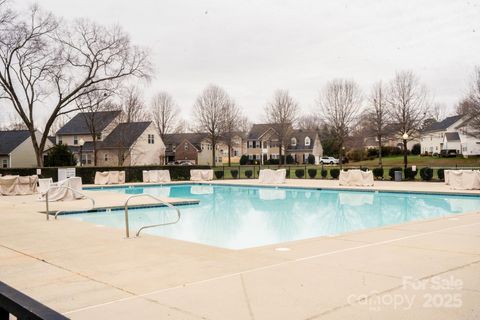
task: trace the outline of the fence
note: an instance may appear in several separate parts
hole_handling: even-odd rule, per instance
[[[95,172],[98,171],[121,170],[126,172],[126,182],[142,182],[142,170],[169,170],[172,180],[181,181],[190,179],[190,169],[208,169],[212,168],[214,170],[216,179],[254,179],[258,178],[260,169],[274,169],[285,168],[287,171],[287,178],[294,179],[337,179],[340,170],[359,169],[368,170],[373,170],[376,179],[383,179],[387,180],[391,179],[390,170],[393,168],[402,172],[404,168],[387,166],[383,167],[383,172],[379,173],[378,168],[363,166],[346,165],[342,166],[330,165],[239,165],[235,166],[220,166],[216,167],[204,166],[140,166],[118,167],[76,167],[76,175],[82,178],[83,183],[90,184],[94,182]],[[5,175],[33,175],[37,173],[36,168],[0,168],[0,174]],[[480,167],[431,167],[433,171],[432,176],[432,181],[439,181],[443,180],[443,170],[450,169],[471,169],[480,170]],[[58,180],[57,171],[58,168],[41,168],[41,178],[51,178],[56,181]],[[413,175],[412,180],[421,180],[420,171],[423,167],[417,167],[417,171]]]

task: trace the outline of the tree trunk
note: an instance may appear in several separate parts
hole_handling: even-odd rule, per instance
[[[213,138],[212,140],[212,164],[213,162],[212,166],[215,167],[216,163],[215,158],[215,154],[216,142]]]
[[[381,150],[382,146],[381,135],[378,135],[377,138],[378,138],[379,154],[378,152],[379,158],[379,166],[382,167],[382,148]]]
[[[97,147],[96,140],[96,136],[95,134],[92,136],[93,140],[93,148],[94,162],[94,166],[97,166]]]
[[[231,164],[231,147],[232,146],[228,145],[228,165],[230,168]]]

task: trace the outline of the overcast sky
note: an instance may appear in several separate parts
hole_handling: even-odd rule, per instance
[[[480,0],[465,1],[461,0],[401,1],[397,0],[355,1],[309,1],[297,0],[257,1],[139,0],[86,0],[78,1],[56,0],[40,0],[41,7],[67,19],[86,17],[104,24],[119,24],[130,34],[134,42],[151,48],[156,74],[152,82],[144,87],[147,100],[155,91],[164,90],[170,92],[187,116],[196,97],[207,84],[212,83],[220,85],[242,106],[252,122],[261,120],[263,108],[276,88],[288,89],[299,102],[305,114],[312,111],[319,91],[328,80],[338,77],[354,79],[367,94],[372,84],[381,79],[388,81],[397,70],[409,69],[415,72],[428,87],[437,102],[445,104],[451,109],[465,92],[475,65],[480,65]],[[20,6],[27,6],[31,1],[17,1]]]

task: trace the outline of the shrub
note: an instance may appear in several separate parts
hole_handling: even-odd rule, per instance
[[[215,177],[218,179],[222,179],[224,175],[224,171],[214,171]]]
[[[296,169],[295,172],[296,177],[299,178],[303,178],[305,174],[305,170],[303,169]]]
[[[294,159],[292,155],[287,155],[286,158],[286,163],[289,164],[293,164],[295,163]]]
[[[325,179],[327,177],[328,171],[325,169],[321,169],[321,177]]]
[[[444,170],[446,169],[441,168],[437,170],[437,175],[438,179],[443,181],[444,179]]]
[[[77,162],[72,152],[69,150],[67,145],[62,144],[58,144],[51,148],[47,154],[46,158],[44,162],[45,167],[53,167],[72,166],[76,166]]]
[[[411,150],[411,154],[414,155],[420,155],[421,151],[421,146],[418,142],[417,144],[414,144]]]
[[[315,156],[313,154],[309,154],[307,158],[307,163],[313,165],[315,164]]]
[[[340,169],[336,168],[334,168],[330,170],[330,174],[333,179],[337,179],[338,178],[340,173]]]
[[[372,170],[372,172],[375,178],[379,179],[383,179],[384,173],[384,169],[381,167],[377,167]]]
[[[379,154],[378,149],[379,148],[370,148],[368,149],[367,150],[367,157],[369,158],[373,158],[378,157]]]
[[[238,176],[239,171],[235,169],[234,169],[230,171],[232,177],[236,179]]]
[[[420,170],[420,175],[423,181],[428,181],[432,180],[433,176],[433,169],[428,167],[426,167],[421,169]]]
[[[270,159],[264,162],[266,164],[274,165],[278,165],[279,163],[279,159]]]
[[[249,160],[247,155],[242,155],[239,162],[241,166],[242,165],[246,165],[248,163],[248,159]]]
[[[398,147],[395,147],[385,146],[383,147],[382,148],[382,156],[386,156],[384,157],[391,156],[400,155],[402,154],[402,150]]]
[[[399,171],[403,172],[403,169],[400,167],[393,167],[389,169],[389,175],[392,181],[393,179],[394,181],[395,175],[394,171]]]
[[[362,148],[356,148],[358,149],[353,149],[348,152],[347,154],[347,158],[353,161],[361,161],[366,159],[367,155],[366,151]]]
[[[313,179],[314,178],[315,178],[317,174],[317,170],[315,169],[308,169],[308,176]]]
[[[251,178],[253,174],[253,171],[251,170],[247,170],[245,171],[245,175],[247,178]]]
[[[407,167],[404,172],[404,176],[406,180],[414,180],[416,175],[418,171],[413,171],[411,167]]]

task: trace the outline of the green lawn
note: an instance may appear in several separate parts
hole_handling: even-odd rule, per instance
[[[309,169],[316,169],[316,174],[315,179],[321,179],[321,168],[328,170],[327,179],[331,179],[330,170],[334,168],[341,168],[337,166],[326,165],[324,166],[318,165],[284,165],[286,166],[272,165],[261,166],[246,165],[242,166],[236,165],[231,166],[221,166],[213,168],[216,171],[224,171],[224,179],[233,179],[232,170],[236,170],[240,173],[236,178],[247,179],[246,172],[252,171],[251,179],[258,178],[259,170],[268,168],[275,169],[281,167],[289,169],[290,173],[287,178],[297,178],[295,171],[299,169],[304,169],[304,174],[303,179],[310,179],[308,172]],[[408,166],[417,165],[417,173],[423,167],[430,167],[434,168],[434,180],[437,180],[437,168],[472,167],[480,168],[480,157],[472,157],[467,159],[461,158],[444,158],[432,157],[408,156]],[[390,157],[383,158],[384,175],[384,179],[390,179],[389,174],[390,167],[403,167],[403,156]],[[378,159],[356,162],[351,162],[343,166],[345,168],[354,168],[365,167],[372,169],[378,166]],[[416,174],[416,180],[421,180],[420,174]]]
[[[480,157],[473,157],[465,158],[461,157],[449,158],[444,158],[428,156],[408,156],[408,166],[415,165],[421,167],[480,167]],[[398,166],[403,167],[403,156],[394,156],[392,157],[382,158],[383,166],[386,167]],[[378,166],[378,157],[377,159],[355,162],[351,162],[347,165],[352,166],[361,166],[374,167]]]

